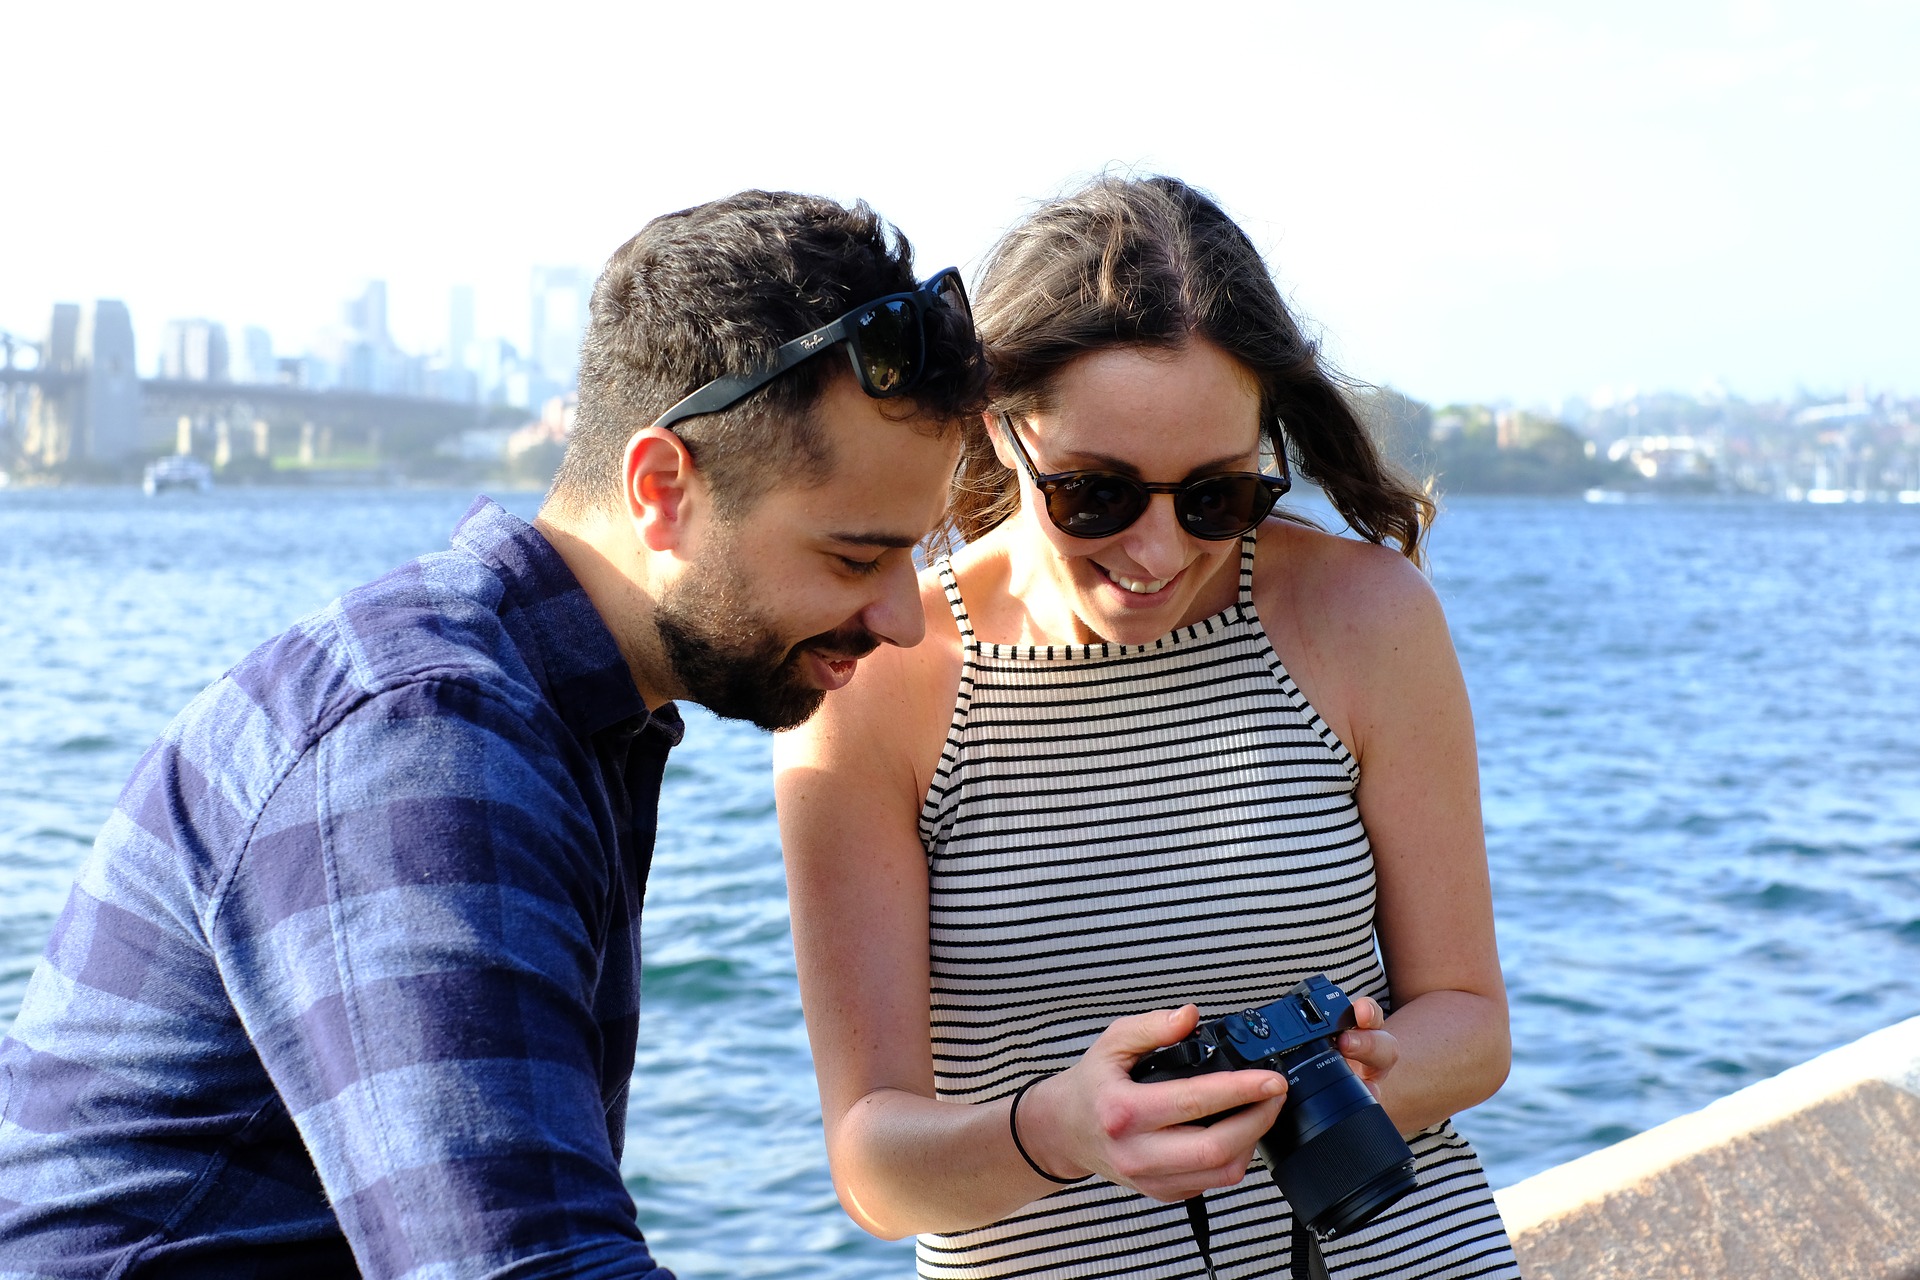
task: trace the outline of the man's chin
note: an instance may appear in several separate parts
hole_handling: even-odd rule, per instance
[[[760,706],[755,714],[746,718],[763,730],[778,732],[798,727],[812,718],[824,703],[827,691],[819,689],[808,689],[789,698],[785,698]]]
[[[777,732],[797,727],[811,718],[825,701],[826,690],[811,685],[801,678],[789,678],[772,685],[749,689],[736,686],[724,691],[691,691],[692,699],[719,717],[748,722],[763,730]],[[799,673],[789,670],[786,675],[797,677]]]

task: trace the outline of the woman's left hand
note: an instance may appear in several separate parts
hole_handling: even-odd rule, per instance
[[[1380,1096],[1379,1084],[1398,1061],[1400,1050],[1396,1037],[1384,1029],[1384,1014],[1379,1004],[1371,998],[1362,996],[1352,1000],[1356,1023],[1355,1028],[1341,1033],[1337,1047],[1356,1075],[1376,1097]]]

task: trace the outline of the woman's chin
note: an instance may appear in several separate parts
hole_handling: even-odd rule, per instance
[[[1177,598],[1142,601],[1137,598],[1121,600],[1116,598],[1123,590],[1105,583],[1090,599],[1082,598],[1081,622],[1099,639],[1111,643],[1133,645],[1150,643],[1165,636],[1179,624],[1186,604]]]

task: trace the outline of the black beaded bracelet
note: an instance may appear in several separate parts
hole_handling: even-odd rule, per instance
[[[1058,1185],[1072,1185],[1094,1176],[1089,1174],[1074,1178],[1068,1178],[1057,1176],[1040,1167],[1022,1144],[1017,1127],[1017,1111],[1021,1100],[1029,1089],[1043,1080],[1051,1078],[1051,1073],[1031,1077],[1013,1093],[1009,1113],[1009,1128],[1016,1149],[1028,1165],[1038,1176]]]

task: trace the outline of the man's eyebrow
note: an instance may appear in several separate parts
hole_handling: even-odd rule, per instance
[[[832,541],[849,545],[891,548],[912,548],[918,544],[920,539],[904,535],[876,532],[832,532],[826,536]]]

